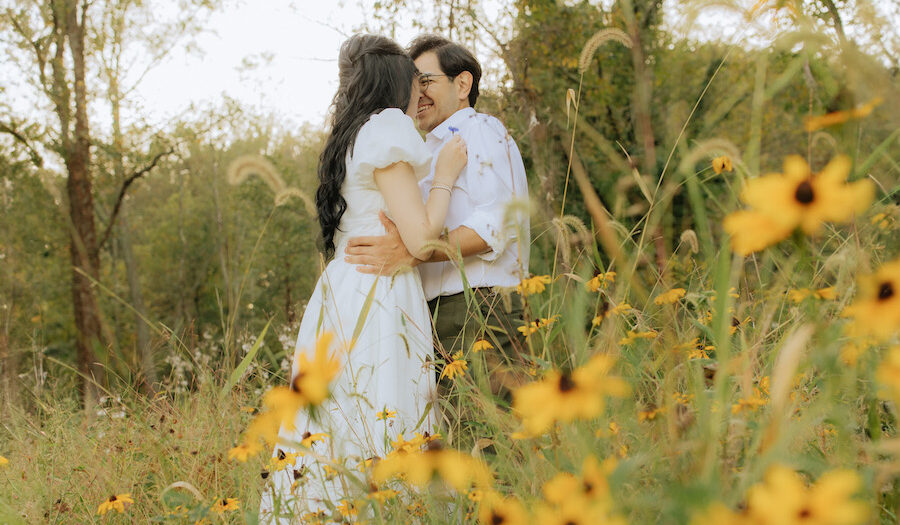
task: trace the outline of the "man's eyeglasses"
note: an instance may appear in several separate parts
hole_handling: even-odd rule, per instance
[[[445,74],[441,74],[423,73],[418,76],[418,80],[420,87],[424,90],[428,88],[432,84],[435,82],[434,78],[439,77],[446,77],[451,80],[453,77]]]

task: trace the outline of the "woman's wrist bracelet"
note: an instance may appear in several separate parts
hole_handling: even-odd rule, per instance
[[[452,195],[452,187],[448,185],[440,183],[434,182],[431,187],[429,191],[436,189],[443,189],[451,193]]]

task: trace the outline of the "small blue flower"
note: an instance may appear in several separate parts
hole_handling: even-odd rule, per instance
[[[452,133],[455,133],[459,131],[459,129],[455,127],[450,126],[449,129]]]

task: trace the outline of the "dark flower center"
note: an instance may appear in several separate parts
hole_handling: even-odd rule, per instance
[[[312,434],[308,431],[306,431],[302,436],[303,439],[305,439],[309,438]]]
[[[814,201],[814,193],[813,188],[809,180],[805,180],[797,186],[795,193],[795,197],[796,201],[804,205],[809,204]]]
[[[262,479],[267,479],[268,475],[269,477],[269,472],[265,470],[262,470],[260,473]]]
[[[608,311],[609,311],[610,305],[608,301],[604,300],[602,304],[601,305],[599,315],[603,317],[605,317]]]
[[[504,516],[496,513],[497,512],[492,512],[491,517],[490,523],[493,525],[499,525],[503,524],[506,520]]]
[[[812,515],[811,511],[808,507],[804,507],[799,511],[798,516],[799,519],[804,519],[808,518]]]
[[[567,392],[572,390],[576,386],[569,373],[567,371],[561,375],[559,380],[558,387],[561,392]]]
[[[111,495],[109,498],[109,502],[113,502],[117,501],[117,497],[115,495]]]
[[[305,373],[301,372],[292,380],[290,387],[291,391],[295,392],[300,393],[301,390],[300,385],[300,381],[304,374]]]
[[[594,487],[592,483],[588,481],[584,481],[583,484],[584,492],[587,494],[591,494],[593,491]]]
[[[304,476],[305,474],[306,467],[304,465],[300,470],[294,469],[292,469],[293,473],[293,477],[295,481],[298,480]]]
[[[284,460],[286,457],[286,455],[283,450],[279,449],[278,450],[278,459],[280,460]]]
[[[878,300],[887,300],[894,296],[894,291],[892,283],[888,281],[889,282],[884,282],[879,286],[878,295]]]
[[[221,503],[222,506],[227,506],[228,504],[228,503],[227,499],[224,499],[224,497]]]

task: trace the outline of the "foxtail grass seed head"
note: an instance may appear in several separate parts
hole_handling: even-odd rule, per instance
[[[605,43],[611,41],[617,41],[626,47],[631,48],[633,44],[632,40],[625,32],[620,29],[614,28],[606,28],[598,31],[586,42],[581,52],[578,63],[579,73],[582,74],[587,70],[598,48]]]

